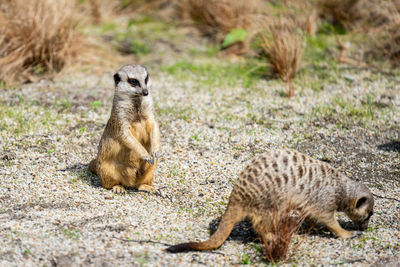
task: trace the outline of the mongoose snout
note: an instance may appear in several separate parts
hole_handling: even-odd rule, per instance
[[[143,89],[142,94],[144,95],[142,96],[147,96],[148,94],[148,90],[147,89]]]
[[[356,224],[358,228],[358,230],[363,231],[367,230],[368,228],[370,218],[373,214],[373,211],[371,211],[368,216],[363,222]]]

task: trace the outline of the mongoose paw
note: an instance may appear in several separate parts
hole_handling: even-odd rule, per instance
[[[159,161],[159,152],[157,151],[153,152],[152,153],[152,158],[155,163],[158,163]]]
[[[113,185],[112,192],[118,194],[122,194],[126,193],[126,191],[124,187],[120,185],[115,185],[114,187]]]
[[[154,165],[154,158],[153,157],[151,158],[144,158],[145,161],[152,165]]]
[[[351,234],[352,234],[350,238],[355,238],[361,235],[362,235],[362,231],[352,231]]]
[[[338,237],[343,238],[354,238],[362,234],[362,232],[360,231],[344,231],[339,234],[337,234]]]
[[[140,185],[137,188],[137,190],[141,191],[152,192],[152,193],[156,191],[156,189],[152,186],[144,184]]]

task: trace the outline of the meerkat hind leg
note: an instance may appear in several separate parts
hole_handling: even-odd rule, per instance
[[[143,175],[138,182],[138,184],[137,189],[141,191],[155,192],[156,191],[154,187],[153,188],[153,183],[155,168],[155,166],[150,166]]]
[[[138,186],[137,189],[137,190],[142,191],[150,192],[154,192],[156,191],[154,187],[150,185],[144,184],[142,184]]]
[[[126,193],[126,189],[121,185],[114,185],[112,188],[112,192],[118,194],[122,194]]]
[[[124,193],[126,192],[125,188],[121,185],[119,177],[120,175],[118,170],[116,169],[114,164],[106,162],[102,162],[104,163],[100,165],[98,165],[97,171],[97,175],[99,176],[101,183],[102,187],[106,188],[107,189],[112,189],[113,194],[114,193]]]

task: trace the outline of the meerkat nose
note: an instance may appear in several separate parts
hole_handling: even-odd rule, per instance
[[[144,95],[142,96],[147,96],[148,94],[148,90],[147,89],[143,89],[142,94]]]

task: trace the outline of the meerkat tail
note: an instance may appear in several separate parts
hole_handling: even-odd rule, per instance
[[[239,221],[244,217],[242,208],[237,206],[232,205],[228,205],[227,209],[225,213],[222,218],[217,230],[209,239],[203,242],[194,242],[184,243],[172,246],[165,250],[169,252],[174,253],[189,251],[210,250],[215,249],[221,246],[223,242],[227,239],[233,228],[235,224]]]
[[[89,169],[92,173],[96,174],[97,164],[97,159],[93,159],[89,164],[88,169],[89,167]]]

